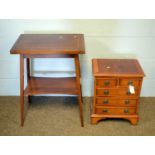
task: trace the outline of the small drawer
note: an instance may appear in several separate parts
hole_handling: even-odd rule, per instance
[[[132,79],[129,78],[125,79],[127,78],[123,78],[119,80],[120,87],[121,86],[127,86],[131,85],[137,87],[139,87],[141,82],[141,79],[139,78],[130,78]]]
[[[99,96],[114,96],[118,95],[123,96],[127,96],[132,97],[133,95],[133,97],[138,95],[138,89],[135,89],[135,93],[133,94],[131,94],[128,88],[120,88],[110,89],[106,88],[108,89],[97,89],[96,91],[96,95]]]
[[[110,98],[106,97],[108,98],[104,97],[98,97],[100,98],[96,98],[96,105],[99,106],[105,106],[105,105],[109,106],[107,105],[112,106],[136,106],[137,102],[137,100],[135,99],[127,99],[129,98],[124,99],[120,99],[112,97]]]
[[[106,107],[102,107],[104,108],[96,108],[96,114],[101,114],[105,115],[103,114],[108,115],[131,115],[136,114],[136,108],[131,108],[133,107],[127,108],[128,107],[122,108],[111,107],[113,108]]]
[[[98,88],[111,87],[115,87],[117,82],[117,80],[115,79],[96,79],[96,85]]]

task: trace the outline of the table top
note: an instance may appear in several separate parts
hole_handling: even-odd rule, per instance
[[[83,34],[21,34],[13,46],[10,51],[11,54],[84,54],[85,52],[84,42],[84,38]]]
[[[93,72],[94,76],[129,76],[140,77],[144,77],[145,75],[142,68],[141,67],[138,61],[139,60],[133,59],[93,59]]]

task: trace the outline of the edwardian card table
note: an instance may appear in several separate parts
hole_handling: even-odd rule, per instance
[[[80,77],[80,67],[79,58],[78,54],[83,54],[85,53],[84,42],[84,38],[83,34],[21,34],[10,51],[11,54],[20,54],[20,102],[21,122],[21,126],[25,125],[24,124],[24,120],[25,116],[24,111],[24,96],[28,96],[28,102],[30,102],[30,98],[32,95],[45,94],[68,94],[77,95],[79,103],[80,115],[81,126],[84,126],[83,119],[82,97]],[[30,74],[30,59],[33,58],[74,58],[75,66],[75,70],[76,76],[74,77],[48,78],[46,77],[32,77]],[[24,58],[26,59],[27,65],[27,86],[25,90],[24,89]]]
[[[121,118],[129,120],[133,125],[137,124],[138,119],[139,117],[138,115],[139,99],[144,73],[138,61],[134,59],[93,59],[93,64],[94,86],[94,97],[92,109],[91,122],[93,124],[95,124],[100,120],[108,118]]]

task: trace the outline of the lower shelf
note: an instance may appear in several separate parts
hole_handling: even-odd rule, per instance
[[[78,94],[78,90],[76,84],[76,79],[75,77],[59,78],[49,78],[35,77],[31,77],[26,88],[24,92],[24,95],[47,94],[71,94],[76,95]]]

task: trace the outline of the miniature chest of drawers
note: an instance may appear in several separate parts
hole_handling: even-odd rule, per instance
[[[139,118],[138,113],[139,99],[144,73],[138,61],[134,59],[93,59],[92,63],[93,63],[94,86],[94,95],[92,108],[91,121],[92,124],[95,124],[99,121],[103,119],[110,118],[121,118],[129,120],[131,124],[136,125],[138,121]]]

